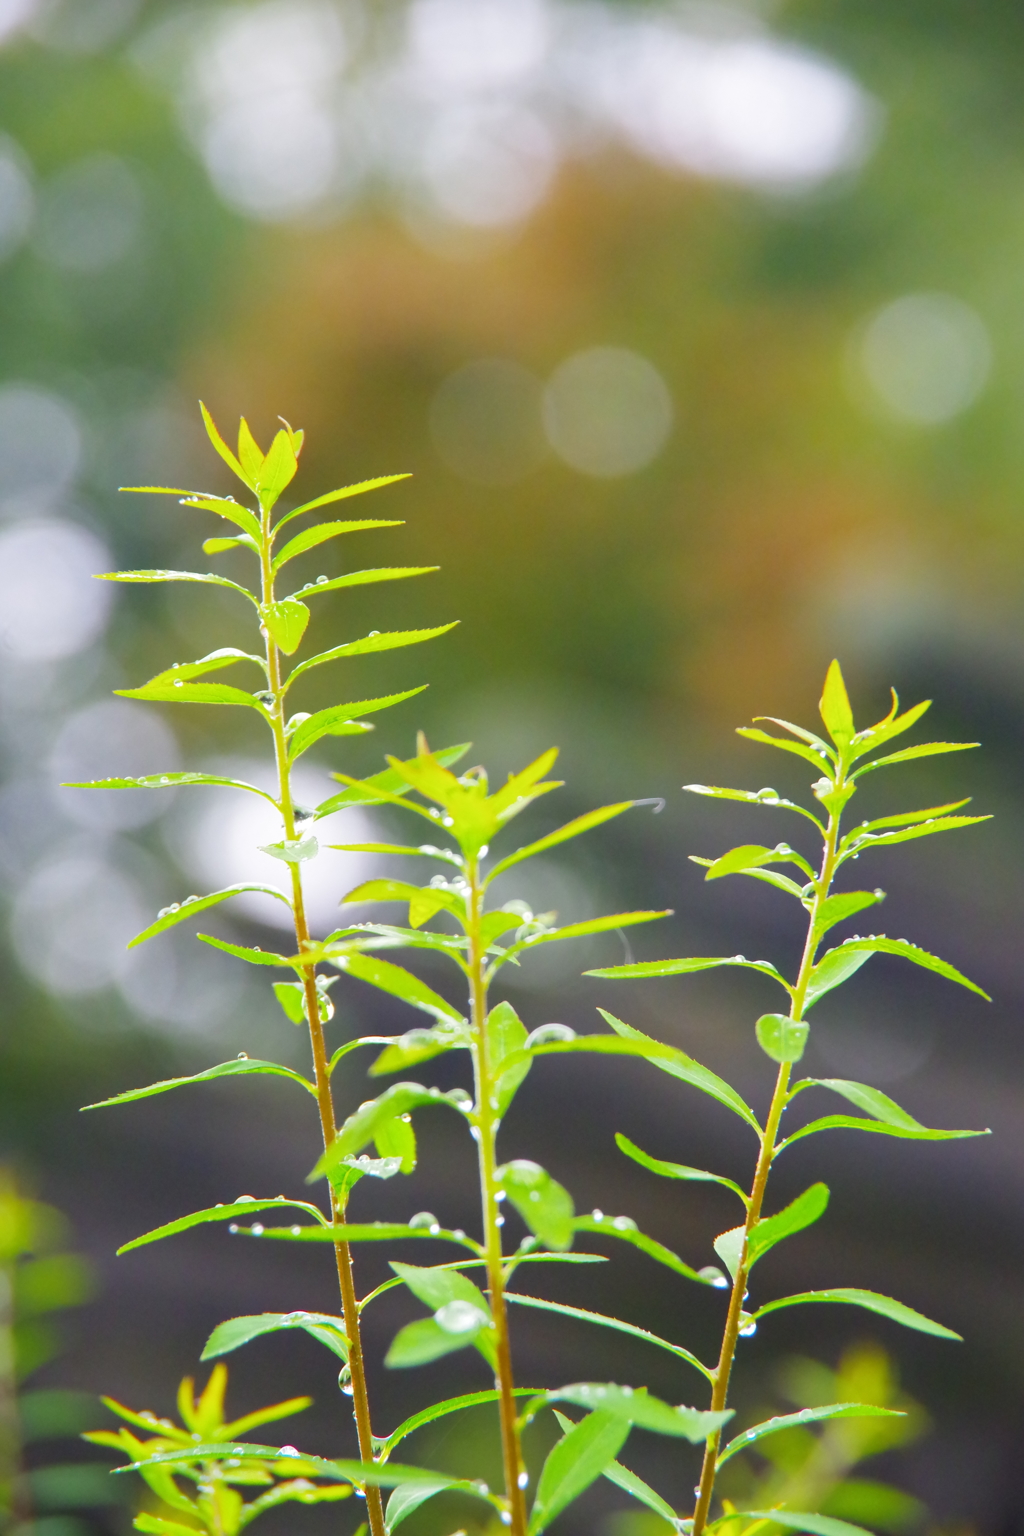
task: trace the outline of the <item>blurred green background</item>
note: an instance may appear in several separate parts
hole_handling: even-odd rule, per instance
[[[1007,1534],[1024,1525],[1024,1352],[1019,924],[1024,830],[1016,773],[1024,728],[1024,13],[1008,0],[755,0],[674,5],[607,0],[204,0],[0,0],[0,861],[4,902],[0,1154],[70,1218],[103,1286],[50,1379],[164,1411],[215,1322],[238,1311],[333,1305],[326,1267],[207,1233],[114,1261],[116,1244],[170,1217],[237,1193],[300,1189],[315,1146],[286,1091],[227,1085],[80,1119],[80,1103],[244,1050],[302,1060],[302,1044],[261,984],[178,931],[128,959],[123,945],[165,902],[236,879],[265,878],[261,825],[222,793],[108,797],[58,790],[59,780],[250,760],[263,746],[243,721],[111,700],[111,691],[246,635],[230,599],[189,587],[115,591],[91,573],[120,566],[195,567],[208,526],[167,499],[117,497],[122,483],[228,488],[199,428],[200,395],[227,429],[243,411],[264,442],[280,413],[309,432],[299,493],[402,470],[416,477],[361,506],[406,525],[310,557],[302,580],[352,564],[440,564],[425,580],[321,602],[314,640],[462,619],[449,637],[324,678],[306,707],[430,681],[429,693],[380,719],[369,741],[323,749],[299,786],[314,797],[335,768],[367,773],[424,727],[435,744],[467,739],[496,773],[557,742],[568,787],[534,814],[539,830],[605,799],[665,795],[662,815],[638,811],[549,862],[521,895],[570,917],[628,905],[673,906],[675,918],[634,938],[637,957],[740,951],[790,961],[799,943],[782,897],[741,881],[705,889],[687,858],[772,833],[763,817],[680,795],[684,781],[807,787],[731,730],[762,710],[810,723],[828,660],[840,655],[861,720],[884,713],[891,682],[907,703],[933,696],[932,736],[983,741],[985,751],[870,782],[872,811],[975,796],[993,822],[874,859],[887,930],[942,953],[993,993],[993,1005],[880,957],[823,1009],[807,1057],[813,1072],[873,1081],[928,1124],[993,1126],[994,1139],[930,1147],[846,1136],[803,1144],[777,1178],[780,1202],[821,1172],[835,1192],[829,1217],[764,1264],[764,1286],[860,1285],[894,1294],[968,1336],[956,1347],[824,1309],[782,1314],[748,1344],[737,1400],[752,1409],[794,1350],[835,1366],[843,1350],[875,1338],[901,1359],[904,1384],[932,1415],[932,1433],[876,1466],[929,1505],[933,1527]],[[613,1150],[619,1128],[656,1154],[749,1177],[750,1155],[713,1107],[659,1077],[598,1066],[535,1071],[507,1130],[508,1154],[536,1156],[588,1204],[622,1210],[700,1264],[731,1214],[713,1191],[667,1195]],[[763,1104],[771,1081],[750,1026],[771,1000],[758,981],[729,975],[616,989],[577,979],[584,966],[622,957],[614,937],[525,973],[513,999],[528,1021],[593,1026],[597,1002],[692,1052]],[[592,1293],[561,1279],[550,1294],[612,1307],[710,1352],[719,1303],[618,1254]],[[680,1401],[693,1389],[656,1359],[585,1337],[531,1320],[518,1336],[522,1377],[620,1375]],[[291,1340],[257,1345],[232,1366],[237,1411],[312,1385],[319,1401],[302,1444],[338,1448],[330,1365]],[[474,1219],[465,1150],[439,1122],[413,1181],[377,1187],[378,1210]],[[355,856],[328,855],[317,865],[316,924],[332,925],[338,896],[368,872]],[[411,1021],[352,983],[333,1029],[402,1029]],[[697,1465],[651,1443],[635,1463],[682,1500]],[[435,1382],[374,1373],[382,1422]],[[562,1521],[566,1532],[610,1532],[611,1490]],[[217,933],[275,936],[259,904],[221,917]],[[370,1327],[377,1361],[400,1313]],[[338,1093],[342,1108],[366,1095],[356,1071]],[[451,1383],[478,1380],[459,1356]]]

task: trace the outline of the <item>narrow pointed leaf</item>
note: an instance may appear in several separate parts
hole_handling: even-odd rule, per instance
[[[389,768],[364,780],[351,783],[339,793],[332,796],[316,808],[318,818],[352,806],[372,804],[379,801],[378,790],[383,795],[399,793],[408,788],[410,782],[397,768]],[[470,748],[469,742],[434,752],[435,759],[448,767],[459,761]]]
[[[870,936],[866,938],[856,937],[845,941],[838,948],[828,952],[814,968],[811,985],[819,997],[823,989],[819,983],[819,976],[828,977],[830,964],[837,967],[841,962],[832,957],[846,957],[852,954],[863,954],[867,957],[874,953],[884,953],[896,955],[958,983],[987,1000],[991,1000],[988,994],[947,962],[907,941],[880,936]],[[828,986],[837,984],[829,981]]]
[[[639,1327],[608,1316],[565,1304],[553,1302],[515,1292],[506,1291],[506,1300],[511,1303],[576,1319],[613,1330],[650,1343],[688,1362],[701,1372],[709,1381],[714,1374],[689,1351]]]
[[[479,1333],[485,1325],[482,1321],[476,1329],[458,1333],[445,1330],[433,1317],[418,1319],[402,1328],[393,1340],[384,1360],[385,1366],[392,1369],[417,1367],[475,1344]]]
[[[261,530],[258,518],[248,509],[231,498],[214,497],[188,493],[182,493],[182,505],[194,509],[211,511],[233,522],[258,543],[261,537]]]
[[[269,510],[293,479],[298,467],[296,450],[289,430],[278,430],[264,459],[258,475],[258,492],[261,505]]]
[[[851,756],[854,761],[911,728],[931,706],[931,701],[927,700],[913,706],[902,714],[897,715],[898,701],[894,689],[892,695],[893,705],[889,715],[875,725],[857,733],[853,743],[856,750]]]
[[[490,1309],[484,1295],[474,1283],[458,1269],[446,1266],[422,1267],[392,1261],[391,1267],[416,1298],[434,1312],[453,1301],[463,1301],[479,1310],[485,1318],[490,1319]]]
[[[746,867],[729,873],[737,873],[770,884],[802,901],[804,900],[804,887],[791,878],[776,871],[760,867]],[[690,855],[689,861],[710,870],[716,861],[698,856]]]
[[[257,607],[259,599],[247,588],[226,578],[210,573],[200,573],[161,569],[146,569],[143,570],[97,573],[95,579],[134,583],[151,583],[175,581],[194,582],[219,585],[236,591],[247,597]]]
[[[900,1302],[881,1294],[855,1288],[834,1288],[802,1293],[772,1301],[759,1308],[755,1315],[758,1319],[773,1312],[793,1306],[816,1303],[854,1305],[918,1331],[939,1337],[960,1340],[960,1335]]]
[[[187,681],[233,664],[239,661],[248,661],[254,663],[265,675],[266,669],[264,660],[257,655],[245,652],[235,647],[222,647],[193,662],[176,664],[164,670],[149,680],[146,686],[165,684],[172,685],[180,681]]]
[[[770,808],[784,808],[792,810],[812,821],[824,831],[819,818],[802,806],[780,796],[774,789],[766,788],[756,792],[698,784],[682,785],[684,791],[709,797],[734,800],[766,806]]]
[[[250,707],[265,715],[264,706],[252,694],[228,685],[180,682],[146,684],[139,688],[113,690],[118,696],[156,702],[228,705]]]
[[[608,979],[642,979],[694,973],[703,970],[725,966],[737,966],[757,971],[770,977],[779,983],[787,993],[792,993],[792,988],[787,984],[773,964],[763,960],[751,961],[742,956],[725,957],[694,957],[628,964],[591,970],[583,974]]]
[[[749,1522],[760,1521],[776,1524],[813,1536],[874,1536],[862,1527],[843,1520],[818,1514],[791,1511],[783,1509],[773,1509],[769,1511],[740,1511],[720,1518],[715,1524],[716,1533],[720,1527],[727,1531],[732,1520],[741,1519]]]
[[[289,739],[289,761],[293,762],[318,740],[327,735],[351,733],[345,729],[361,715],[380,711],[405,701],[424,691],[426,684],[391,695],[334,706],[317,712],[297,726]],[[330,803],[333,809],[338,809],[337,796]],[[345,804],[370,803],[368,797],[366,803],[352,799]],[[329,814],[322,806],[318,810],[318,815]]]
[[[675,1052],[670,1059],[653,1053],[647,1057],[655,1066],[701,1090],[731,1109],[760,1134],[760,1125],[754,1113],[731,1085],[681,1052]],[[604,1010],[598,1009],[602,1016],[613,1030],[624,1039],[655,1047],[660,1044]]]
[[[763,1439],[780,1432],[806,1424],[834,1418],[905,1417],[905,1412],[869,1404],[847,1402],[803,1409],[793,1413],[776,1416],[749,1429],[730,1441],[718,1456],[716,1465],[720,1467],[735,1455]]]
[[[407,578],[436,572],[441,567],[413,567],[377,568],[351,572],[328,581],[320,581],[307,583],[292,595],[306,600],[312,595],[360,585]]]
[[[629,1421],[612,1413],[596,1412],[590,1414],[568,1432],[553,1448],[546,1459],[539,1481],[529,1525],[529,1536],[539,1536],[555,1518],[590,1486],[616,1457],[630,1432]]]
[[[851,777],[858,778],[867,773],[883,766],[888,766],[924,757],[977,748],[982,744],[976,742],[958,743],[934,742],[908,748],[895,753],[870,761],[859,768]]]
[[[776,737],[756,727],[741,727],[735,732],[747,739],[762,744],[766,744],[799,756],[808,761],[820,771],[827,766],[827,759],[812,748],[799,742]]]
[[[873,891],[858,891],[834,894],[826,898],[818,908],[816,924],[817,931],[823,934],[834,926],[859,912],[880,902],[885,899],[885,892],[877,889]]]
[[[676,1529],[680,1528],[672,1507],[652,1488],[636,1474],[616,1460],[604,1469],[603,1476],[631,1496],[668,1522]],[[556,1414],[562,1424],[562,1416]]]
[[[661,1176],[681,1180],[701,1182],[714,1182],[728,1188],[738,1195],[746,1205],[747,1196],[738,1184],[726,1177],[683,1165],[655,1158],[643,1151],[628,1138],[620,1133],[616,1133],[615,1140],[620,1150],[638,1164]]]
[[[510,956],[529,950],[542,944],[578,938],[664,918],[672,914],[670,909],[658,911],[636,911],[609,915],[539,932],[511,946],[506,953]],[[601,974],[597,972],[589,972],[585,974]]]
[[[916,1129],[843,1115],[834,1115],[815,1120],[788,1136],[776,1149],[776,1155],[789,1145],[810,1135],[833,1129],[852,1129],[869,1133],[882,1134],[904,1139],[913,1139],[925,1141],[937,1141],[967,1138],[990,1134],[989,1130],[950,1130],[922,1128]]]
[[[431,1498],[444,1491],[458,1490],[482,1497],[475,1482],[435,1473],[432,1478],[424,1478],[423,1482],[405,1484],[395,1489],[388,1499],[385,1514],[385,1526],[388,1536],[412,1513]]]
[[[872,819],[851,830],[840,842],[840,850],[864,834],[881,829],[903,827],[945,816],[957,811],[971,802],[969,797],[956,802],[950,802],[939,806]]]
[[[203,552],[207,554],[219,553],[237,547],[244,547],[259,555],[259,550],[256,542],[250,535],[242,534],[237,536],[221,537],[214,537],[206,539],[202,545]]]
[[[447,624],[431,628],[371,634],[358,640],[352,641],[312,657],[295,667],[289,677],[289,685],[301,675],[313,668],[334,660],[404,647],[424,642],[440,636],[457,626],[458,620]]]
[[[549,834],[528,845],[523,846],[501,860],[488,874],[487,883],[506,870],[517,864],[620,815],[634,805],[634,801],[625,801],[603,807],[580,816]]]
[[[341,1318],[312,1312],[295,1311],[288,1313],[267,1313],[233,1318],[218,1325],[211,1334],[200,1357],[203,1361],[220,1357],[259,1337],[275,1332],[299,1329],[305,1331],[322,1343],[344,1362],[348,1360],[348,1347],[344,1323]]]
[[[807,1087],[821,1086],[841,1096],[876,1119],[889,1125],[916,1131],[925,1127],[880,1090],[855,1081],[839,1079],[802,1079],[795,1087],[802,1091]]]
[[[239,460],[223,440],[213,420],[212,416],[203,402],[200,402],[201,413],[208,436],[214,448],[228,466],[237,477],[249,484],[249,480],[245,473]]]
[[[378,988],[441,1020],[448,1020],[460,1024],[464,1023],[463,1017],[456,1008],[436,993],[416,976],[391,962],[354,951],[329,957],[330,962],[343,972]]]
[[[296,1209],[312,1215],[320,1225],[324,1224],[323,1214],[318,1207],[307,1202],[292,1200],[281,1196],[268,1200],[256,1200],[250,1199],[219,1205],[196,1212],[166,1224],[124,1244],[117,1251],[119,1255],[148,1244],[190,1229],[198,1225],[213,1222],[231,1221],[240,1216],[245,1217],[264,1210],[283,1207]]]
[[[500,1395],[496,1390],[490,1390],[466,1394],[437,1403],[415,1414],[401,1424],[385,1440],[382,1456],[387,1457],[397,1444],[417,1429],[438,1419],[467,1408],[498,1401]],[[513,1395],[518,1397],[535,1395],[532,1388],[515,1389]]]
[[[227,777],[197,772],[170,772],[129,778],[112,778],[81,782],[67,782],[61,787],[109,789],[154,788],[173,788],[192,785],[232,787],[248,791],[265,799],[277,809],[279,805],[273,795],[247,782]]]
[[[717,879],[730,874],[744,872],[762,865],[774,863],[794,863],[809,874],[809,868],[804,860],[786,844],[780,844],[773,848],[753,844],[736,847],[713,861],[707,869],[705,880]]]
[[[503,1001],[491,1009],[486,1022],[489,1067],[493,1089],[494,1113],[500,1119],[504,1117],[515,1095],[531,1068],[532,1056],[525,1048],[529,1034],[510,1003]]]
[[[359,1154],[375,1137],[378,1127],[388,1120],[422,1106],[439,1104],[458,1108],[461,1100],[434,1088],[427,1088],[415,1083],[400,1083],[392,1086],[376,1099],[368,1101],[347,1118],[341,1127],[335,1140],[317,1163],[309,1179],[314,1179],[332,1172],[348,1154]]]
[[[275,573],[295,557],[333,538],[352,532],[380,528],[402,526],[401,520],[360,520],[356,521],[333,521],[314,525],[288,541],[274,558],[272,568]],[[281,519],[278,528],[289,519]]]
[[[353,1244],[363,1242],[389,1242],[426,1239],[455,1244],[478,1256],[482,1251],[481,1247],[461,1231],[432,1226],[428,1227],[406,1223],[380,1221],[369,1223],[319,1224],[293,1225],[286,1227],[265,1227],[239,1228],[241,1235],[252,1236],[266,1240],[307,1243]]]
[[[990,815],[976,816],[944,816],[899,830],[889,832],[875,833],[865,831],[854,833],[846,842],[843,860],[860,854],[874,848],[893,845],[951,830],[956,830],[991,819]]]
[[[625,1242],[643,1252],[657,1262],[688,1279],[704,1285],[715,1285],[714,1277],[697,1271],[666,1246],[639,1231],[631,1217],[608,1217],[599,1213],[590,1216],[577,1216],[574,1221],[575,1230],[599,1234]]]
[[[415,1029],[392,1041],[370,1067],[369,1075],[375,1077],[406,1069],[454,1049],[469,1049],[472,1039],[468,1026],[446,1019],[432,1029]]]
[[[286,895],[277,888],[259,883],[242,882],[202,897],[190,897],[180,904],[175,904],[152,924],[132,939],[126,947],[130,949],[207,909],[235,895],[252,892],[266,894],[276,899],[290,908],[290,903]]]
[[[751,1264],[762,1256],[780,1241],[810,1226],[824,1214],[829,1200],[829,1189],[824,1183],[819,1182],[811,1186],[780,1212],[772,1216],[760,1220],[753,1228],[748,1237],[748,1257]]]
[[[315,1086],[301,1074],[276,1063],[246,1057],[220,1064],[193,1075],[162,1080],[142,1088],[127,1091],[104,1100],[83,1106],[83,1110],[97,1109],[150,1097],[180,1087],[230,1076],[252,1074],[278,1075],[295,1081],[315,1095]]]
[[[292,960],[273,952],[265,951],[257,947],[245,947],[232,944],[207,934],[198,933],[196,936],[200,941],[253,965],[293,969],[297,968]]]
[[[829,951],[817,962],[811,973],[805,995],[804,1009],[808,1010],[823,996],[847,980],[860,969],[870,957],[870,951],[858,950],[842,945]]]
[[[311,1455],[294,1458],[292,1453],[279,1447],[227,1440],[202,1442],[182,1449],[151,1455],[143,1461],[111,1469],[116,1474],[158,1466],[183,1466],[195,1462],[238,1458],[242,1460],[253,1458],[273,1464],[290,1463],[302,1468],[304,1475],[321,1477],[358,1486],[372,1484],[384,1487],[395,1486],[411,1481],[417,1482],[437,1475],[427,1469],[393,1464],[367,1463],[345,1460],[331,1460]],[[296,1399],[305,1403],[308,1399]]]
[[[733,1411],[716,1412],[673,1406],[648,1394],[646,1388],[635,1389],[612,1383],[584,1382],[553,1390],[544,1395],[548,1403],[562,1401],[583,1407],[592,1412],[612,1413],[637,1427],[688,1440],[695,1444],[703,1442],[733,1416]]]
[[[819,708],[822,718],[833,740],[839,748],[846,748],[854,738],[855,730],[852,710],[839,663],[834,659],[828,669]]]
[[[295,518],[320,507],[394,483],[411,477],[408,473],[376,477],[348,486],[334,490],[297,507],[280,519],[275,526],[275,532]]]

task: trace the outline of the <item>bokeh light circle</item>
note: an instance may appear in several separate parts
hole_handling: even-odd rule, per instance
[[[440,458],[461,478],[478,484],[505,485],[517,482],[538,467],[548,453],[541,418],[542,383],[528,370],[514,361],[501,358],[486,358],[471,362],[445,378],[433,398],[430,415],[431,435]]]
[[[992,368],[992,344],[985,324],[973,309],[957,297],[939,291],[905,295],[879,309],[861,330],[855,349],[860,372],[870,388],[875,403],[896,419],[922,426],[940,425],[967,410],[982,392]]]
[[[626,348],[603,346],[580,351],[560,365],[550,379],[543,398],[543,421],[551,446],[568,465],[587,475],[610,478],[631,474],[647,466],[665,446],[673,423],[673,402],[667,386],[659,371],[645,358]]]
[[[19,523],[0,533],[0,652],[27,661],[50,661],[76,654],[96,640],[105,628],[113,591],[108,584],[94,579],[95,573],[110,569],[110,555],[102,543],[85,528],[65,520],[50,519]]]

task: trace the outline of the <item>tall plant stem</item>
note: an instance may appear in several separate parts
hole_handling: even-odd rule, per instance
[[[343,1319],[348,1344],[350,1380],[360,1459],[366,1464],[375,1460],[372,1429],[351,1252],[348,1244],[339,1240],[334,1245]],[[329,1068],[313,966],[302,970],[305,1011],[308,1022],[317,1100],[324,1149],[328,1150],[337,1135]],[[271,719],[278,779],[279,802],[287,841],[295,838],[295,810],[292,796],[287,744],[284,729],[284,701],[279,650],[269,633],[264,630],[269,687],[274,697]],[[300,864],[291,862],[292,905],[297,951],[301,955],[311,937],[306,916]],[[273,572],[271,563],[269,513],[262,512],[261,568],[263,604],[274,601]],[[380,1489],[370,1484],[365,1489],[370,1536],[385,1536],[384,1512]],[[332,1188],[331,1207],[335,1226],[344,1226],[345,1205]]]
[[[779,1067],[747,1207],[741,1251],[733,1283],[719,1357],[713,1380],[711,1411],[722,1411],[726,1406],[731,1371],[740,1334],[750,1269],[749,1242],[751,1233],[759,1221],[772,1162],[777,1149],[777,1137],[781,1117],[789,1098],[790,1062],[783,1062]],[[840,811],[831,812],[825,834],[822,861],[809,916],[807,933],[797,981],[794,987],[789,1018],[796,1022],[801,1019],[817,946],[821,936],[818,925],[821,905],[827,897],[835,870]],[[721,1434],[718,1430],[706,1444],[692,1527],[692,1536],[702,1536],[708,1517],[715,1483]],[[844,788],[841,766],[836,781],[836,792]]]
[[[509,1508],[511,1536],[526,1536],[527,1524],[526,1504],[521,1479],[523,1465],[514,1394],[514,1382],[505,1296],[500,1217],[496,1172],[496,1138],[498,1126],[494,1103],[494,1086],[490,1071],[487,1032],[487,984],[485,978],[485,948],[481,935],[483,899],[478,860],[474,857],[468,867],[470,889],[469,960],[474,1071],[476,1091],[479,1175],[489,1295],[496,1336],[495,1386],[498,1394],[505,1488]]]

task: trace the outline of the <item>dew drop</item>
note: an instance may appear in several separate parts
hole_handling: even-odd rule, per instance
[[[300,1455],[298,1449],[291,1445],[281,1446],[279,1453],[281,1456],[292,1457],[296,1457]]]
[[[322,574],[316,578],[316,585],[322,585],[328,582],[328,578],[326,575]]]
[[[237,1059],[242,1060],[249,1060],[248,1053],[244,1051],[238,1053]]]
[[[302,1229],[301,1226],[296,1224],[290,1227],[291,1235],[297,1237],[301,1234]]]
[[[240,1231],[238,1224],[234,1223],[231,1223],[228,1229],[230,1234],[236,1234]]]
[[[605,1219],[603,1211],[597,1208],[592,1211],[592,1219],[597,1222],[601,1222]]]
[[[409,1220],[408,1225],[414,1229],[430,1229],[438,1226],[437,1219],[432,1213],[425,1211],[421,1211],[412,1216]]]
[[[495,1219],[495,1226],[501,1228],[505,1223],[505,1217],[502,1215],[498,1215]]]
[[[252,1235],[258,1236],[263,1234],[264,1230],[265,1230],[263,1224],[257,1222],[253,1224],[250,1230]]]
[[[517,1481],[517,1486],[521,1489],[527,1488],[529,1484],[529,1472],[524,1471],[519,1474]]]
[[[235,1203],[241,1203],[253,1201],[254,1197],[248,1194],[243,1194],[238,1196]]]

